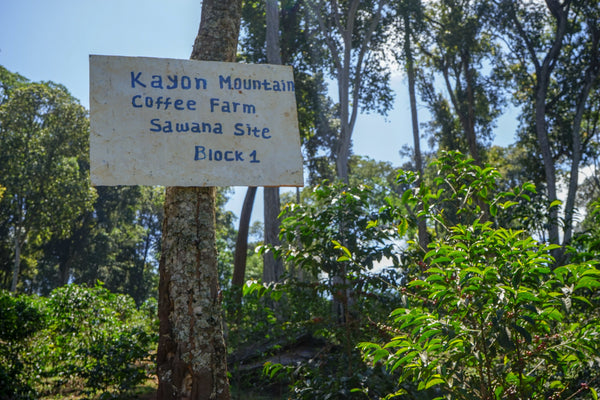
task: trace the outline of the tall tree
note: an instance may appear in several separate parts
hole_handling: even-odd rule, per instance
[[[308,182],[319,182],[323,179],[335,179],[335,167],[332,171],[329,164],[335,160],[335,150],[339,128],[339,109],[329,97],[324,72],[328,71],[326,48],[314,44],[320,39],[314,36],[319,33],[311,26],[315,24],[310,12],[310,2],[299,0],[284,0],[280,2],[280,50],[282,64],[293,66],[295,82],[299,126],[305,163],[309,173]],[[240,55],[245,60],[256,63],[268,62],[266,51],[266,0],[250,0],[244,2],[242,27],[244,31],[241,41]]]
[[[50,279],[38,283],[42,293],[51,291],[54,287],[70,282],[93,285],[98,281],[104,282],[106,288],[114,292],[129,294],[139,305],[156,292],[157,260],[160,251],[160,238],[164,197],[164,188],[143,186],[126,186],[114,187],[102,186],[96,188],[97,194],[93,210],[83,216],[84,222],[82,227],[63,240],[53,240],[44,249],[44,255],[39,259],[40,268],[44,268],[45,275],[49,278],[56,275],[55,282]]]
[[[575,9],[577,20],[582,21],[572,30],[569,51],[561,63],[561,67],[560,75],[566,78],[562,80],[562,87],[567,93],[566,98],[577,99],[567,103],[571,105],[569,113],[558,112],[559,116],[569,115],[569,123],[566,130],[571,142],[571,165],[569,173],[567,195],[564,210],[563,248],[570,243],[573,235],[573,229],[576,197],[578,188],[580,166],[585,157],[590,155],[591,127],[596,126],[600,121],[597,115],[590,114],[590,99],[593,90],[600,88],[600,4],[597,0],[585,2]]]
[[[493,56],[497,51],[493,36],[486,25],[486,17],[492,10],[489,1],[457,0],[437,0],[428,3],[427,26],[420,48],[423,57],[423,61],[430,73],[423,85],[428,87],[430,108],[445,108],[453,110],[451,115],[446,110],[446,117],[456,118],[462,134],[461,140],[455,143],[466,143],[466,148],[448,148],[469,153],[477,163],[481,165],[482,159],[480,148],[483,141],[489,141],[492,135],[493,122],[499,114],[502,103],[499,87],[493,84],[493,68],[487,68],[491,76],[484,76],[483,71],[483,64],[493,62]],[[445,88],[446,96],[434,94],[436,90],[433,83],[437,75]],[[445,113],[441,110],[433,110],[439,117]],[[452,140],[444,139],[440,142],[452,143]]]
[[[280,244],[279,237],[280,223],[279,219],[280,207],[280,195],[278,187],[264,187],[264,243],[267,245],[272,245],[276,246]],[[280,43],[279,40],[279,9],[277,0],[266,0],[266,25],[267,33],[266,37],[267,59],[269,63],[278,65],[282,64]],[[271,252],[265,252],[264,256],[263,275],[263,282],[276,282],[280,280],[284,272],[283,260],[279,257],[275,257]]]
[[[548,242],[559,245],[560,227],[557,186],[562,165],[569,165],[569,179],[563,229],[563,244],[567,243],[572,235],[573,214],[578,182],[580,164],[585,157],[586,145],[590,141],[585,139],[581,131],[582,121],[588,106],[588,99],[598,80],[598,34],[597,29],[600,19],[598,13],[598,1],[556,0],[547,0],[543,3],[539,2],[518,3],[502,0],[497,0],[503,15],[502,26],[512,57],[511,71],[520,94],[514,98],[523,108],[525,120],[530,120],[529,129],[534,132],[536,149],[542,161],[547,199],[550,205],[548,213]],[[521,141],[530,140],[523,135]]]
[[[81,215],[91,208],[94,193],[90,186],[86,167],[87,163],[89,125],[85,109],[62,86],[50,82],[26,84],[6,91],[12,84],[3,85],[4,99],[0,105],[0,146],[3,150],[0,156],[0,184],[7,188],[0,209],[4,216],[1,231],[9,236],[2,239],[12,241],[14,254],[10,288],[13,292],[17,290],[22,263],[23,250],[27,247],[31,251],[35,250],[52,237],[65,238],[82,223]],[[36,272],[31,269],[28,279],[29,284]]]
[[[420,141],[418,111],[416,93],[416,74],[414,49],[419,38],[422,34],[423,30],[424,7],[420,0],[405,0],[396,3],[396,19],[402,42],[402,53],[396,56],[403,63],[408,83],[408,87],[414,150],[413,155],[416,171],[418,175],[418,179],[417,186],[423,178],[424,169]],[[423,218],[417,218],[418,238],[420,247],[427,250],[428,237],[426,220]]]
[[[157,399],[230,399],[227,375],[226,351],[223,336],[221,302],[219,292],[215,232],[215,201],[216,191],[214,187],[167,187],[166,193],[160,268],[159,301],[160,333],[157,360],[159,384]],[[240,25],[242,0],[205,0],[202,4],[201,22],[191,56],[194,60],[235,61]]]
[[[325,178],[335,177],[328,172],[329,160],[323,160],[321,152],[331,153],[334,146],[336,130],[333,126],[336,122],[332,104],[327,95],[326,85],[322,73],[318,72],[323,66],[323,57],[311,46],[306,17],[306,2],[297,0],[286,0],[279,2],[281,5],[278,13],[275,2],[268,3],[264,0],[244,1],[242,26],[245,33],[241,39],[240,54],[243,59],[256,63],[280,63],[294,66],[294,71],[300,133],[304,151],[304,157],[309,173],[309,182]],[[234,272],[232,280],[233,286],[243,284],[246,265],[247,237],[256,188],[248,188],[244,201],[240,218],[234,263]],[[274,204],[264,209],[266,242],[277,242],[279,233],[277,219],[280,209],[276,188],[265,188],[265,205]],[[271,254],[265,254],[265,281],[271,281],[282,275],[283,268],[282,263],[274,259]],[[272,45],[279,41],[279,51]],[[269,22],[267,20],[267,6],[269,6]]]
[[[381,61],[385,32],[382,20],[385,12],[386,0],[361,1],[353,0],[343,2],[318,0],[309,3],[312,17],[319,31],[315,36],[322,39],[330,57],[332,74],[337,82],[340,124],[340,130],[335,153],[337,178],[348,182],[348,162],[351,152],[352,135],[361,105],[364,110],[377,110],[384,113],[391,107],[392,96],[389,87],[389,74]]]
[[[554,33],[547,41],[535,32],[540,22],[547,20],[544,16],[544,11],[540,9],[538,4],[531,3],[522,5],[503,3],[508,12],[509,20],[507,27],[515,27],[511,32],[522,44],[514,49],[519,52],[519,57],[530,62],[534,70],[534,74],[531,78],[534,86],[535,128],[539,149],[543,161],[545,174],[548,199],[551,204],[557,200],[556,177],[556,171],[547,130],[546,117],[547,96],[551,75],[555,67],[567,32],[568,16],[572,1],[567,0],[562,3],[557,0],[546,0],[546,4],[551,11],[554,21]],[[549,213],[550,218],[549,239],[550,243],[558,244],[559,239],[558,216],[558,207],[551,207]]]

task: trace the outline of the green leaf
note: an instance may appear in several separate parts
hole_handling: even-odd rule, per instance
[[[335,246],[333,247],[336,249],[342,250],[349,259],[353,256],[352,255],[350,251],[344,246],[339,242],[335,240],[332,240],[332,242]]]
[[[532,302],[538,302],[541,300],[540,299],[532,293],[520,290],[519,291],[517,295],[517,302],[527,301]]]
[[[554,200],[549,206],[549,208],[558,207],[560,207],[562,205],[562,201],[560,200]]]
[[[436,254],[437,254],[438,250],[437,249],[433,249],[426,253],[424,257],[423,256],[423,261],[427,260],[427,259]]]
[[[588,276],[583,276],[579,281],[575,287],[574,290],[584,288],[592,290],[592,289],[600,287],[600,282],[596,279],[592,277]]]
[[[498,385],[494,391],[494,394],[496,399],[500,399],[503,397],[501,396],[504,391],[504,387],[500,385],[499,387]]]
[[[412,190],[406,190],[403,194],[401,198],[402,203],[406,204],[406,203],[410,202],[409,201],[412,197]]]
[[[402,357],[399,361],[401,365],[407,364],[407,362],[411,361],[416,358],[416,357],[419,353],[418,351],[414,350],[412,351],[411,351]]]
[[[572,299],[577,300],[591,307],[593,307],[593,304],[586,298],[582,296],[572,296]]]
[[[461,271],[461,275],[463,275],[470,272],[474,273],[480,276],[483,276],[483,270],[480,269],[476,267],[468,267]]]
[[[270,295],[271,299],[275,301],[278,301],[282,298],[283,292],[282,290],[273,290]]]
[[[445,383],[445,380],[440,377],[439,376],[435,376],[428,380],[425,386],[425,389],[428,389],[436,385],[443,384]]]
[[[563,316],[561,312],[556,309],[552,307],[547,307],[549,308],[544,309],[542,315],[542,317],[546,317],[556,321],[561,321],[563,320]]]
[[[377,363],[380,360],[384,358],[389,356],[389,354],[387,350],[383,349],[377,349],[373,354],[373,364]]]
[[[406,233],[409,227],[408,220],[404,218],[400,221],[400,222],[397,227],[397,231],[399,235],[400,236],[404,236]]]
[[[550,388],[553,389],[562,389],[565,387],[563,383],[562,382],[558,380],[555,380],[550,383]]]
[[[581,275],[584,276],[592,275],[595,276],[600,277],[600,270],[596,269],[595,267],[591,267],[591,268],[585,270]]]
[[[503,209],[507,209],[513,206],[518,204],[517,202],[513,201],[507,201],[499,205]]]
[[[523,190],[526,190],[533,193],[537,193],[535,185],[533,182],[526,182],[526,183],[522,185]]]
[[[435,267],[431,267],[427,269],[427,273],[432,274],[439,274],[445,276],[445,271],[439,268]]]
[[[408,287],[421,286],[429,287],[431,286],[429,283],[422,280],[417,280],[419,279],[411,281],[407,284]]]

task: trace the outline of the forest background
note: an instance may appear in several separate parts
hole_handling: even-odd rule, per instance
[[[285,207],[282,242],[274,241],[274,253],[287,256],[286,265],[267,273],[253,247],[263,242],[260,225],[255,225],[243,277],[267,284],[293,278],[315,286],[319,296],[312,314],[301,320],[320,327],[308,330],[312,338],[325,339],[332,354],[343,349],[352,361],[357,343],[374,341],[372,332],[366,339],[349,325],[357,317],[350,312],[363,295],[386,296],[391,305],[373,311],[369,324],[379,325],[402,300],[402,289],[426,290],[430,300],[440,295],[432,287],[406,284],[414,261],[434,282],[437,272],[423,267],[434,248],[440,254],[449,249],[435,244],[457,238],[447,234],[463,224],[487,233],[489,220],[496,229],[519,229],[542,243],[531,260],[544,276],[558,270],[557,281],[566,284],[564,266],[596,259],[593,234],[598,228],[593,210],[599,191],[597,176],[599,108],[598,1],[533,1],[518,5],[503,1],[446,1],[340,2],[339,14],[334,12],[337,2],[281,2],[280,23],[281,58],[295,67],[308,190],[283,195],[285,201],[297,201],[298,207]],[[20,9],[29,3],[4,2],[0,62],[2,69],[1,115],[3,172],[0,281],[7,290],[55,299],[76,287],[63,286],[70,283],[87,286],[95,298],[112,300],[110,292],[126,294],[137,306],[132,313],[151,310],[156,290],[163,188],[129,187],[92,189],[87,182],[87,73],[89,53],[187,58],[199,19],[199,5],[173,3],[168,10],[135,3],[97,5],[60,2],[47,9]],[[221,286],[226,290],[235,277],[234,252],[239,247],[235,215],[225,206],[230,192],[221,190],[218,205]],[[239,58],[248,62],[266,62],[264,4],[250,1],[246,2]],[[539,393],[523,377],[517,356],[518,385],[509,376],[494,382],[500,393],[518,390],[524,394],[575,396],[590,389],[588,384],[572,388],[571,382],[543,381]],[[512,323],[501,327],[502,314],[495,308],[496,346],[519,353],[517,336],[530,343],[536,328],[548,338],[551,330],[538,327],[533,316],[522,317],[531,327]],[[586,269],[568,271],[576,281],[570,290],[592,291],[578,297],[585,306],[596,301],[596,269],[588,264]],[[274,305],[247,301],[243,305],[262,314],[266,324],[297,319]],[[369,287],[366,271],[388,265],[399,276],[384,279],[390,287]],[[451,390],[451,379],[431,372],[422,388],[390,387],[390,392],[417,389]],[[232,310],[232,347],[235,351],[249,337],[238,312]],[[281,290],[250,283],[244,292],[281,299]],[[363,344],[363,356],[380,361],[386,348]],[[411,86],[418,95],[416,125],[406,100]],[[304,387],[292,378],[296,393],[314,396],[315,386]],[[590,371],[589,365],[568,373],[575,382]],[[350,183],[348,187],[317,185],[325,179]],[[387,114],[403,127],[363,113]],[[151,323],[134,327],[151,338]],[[390,355],[394,369],[409,359]],[[353,393],[368,393],[368,387],[354,382]],[[518,210],[504,217],[497,210],[513,206]],[[452,260],[442,254],[431,263],[444,264]],[[87,383],[96,390],[105,390],[101,382],[89,382],[90,370]],[[397,226],[398,237],[390,236],[388,223]],[[17,361],[9,375],[23,372]],[[509,193],[518,201],[498,202]],[[464,170],[464,184],[452,181]],[[329,314],[321,308],[330,301],[334,306]],[[412,378],[408,364],[401,378]],[[349,391],[338,380],[334,390]],[[347,371],[351,378],[364,379],[354,371]],[[455,150],[473,157],[466,162]],[[268,353],[274,349],[261,347],[253,350]],[[446,176],[444,189],[436,177]],[[116,342],[132,334],[124,330]],[[440,332],[426,331],[431,340]],[[225,305],[241,304],[234,297]],[[438,306],[424,302],[423,310]],[[92,368],[74,363],[74,369]],[[479,187],[463,194],[465,187]],[[328,325],[320,326],[324,314]],[[451,203],[462,196],[465,202]],[[405,172],[397,177],[398,166]]]

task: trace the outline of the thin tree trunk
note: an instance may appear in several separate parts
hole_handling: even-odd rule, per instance
[[[463,58],[462,62],[465,75],[466,88],[467,94],[467,106],[466,125],[465,129],[470,153],[474,160],[476,165],[482,166],[481,159],[478,148],[475,127],[475,100],[473,91],[472,76],[470,65],[470,54],[466,49],[463,53]]]
[[[10,292],[14,293],[16,292],[20,270],[21,252],[21,248],[20,227],[16,227],[15,230],[15,238],[14,242],[15,248],[15,254],[13,270],[13,274]]]
[[[234,267],[232,279],[232,287],[236,290],[244,284],[247,259],[249,226],[250,224],[252,210],[257,190],[257,187],[253,186],[254,187],[248,187],[244,200],[241,212],[239,226],[236,243],[234,259]],[[239,292],[240,298],[238,299],[241,303],[241,291]]]
[[[276,246],[280,244],[279,236],[280,226],[280,222],[278,217],[280,209],[280,197],[278,188],[269,188],[265,187],[264,194],[264,243]],[[283,260],[279,257],[275,257],[272,252],[268,251],[264,253],[263,282],[280,282],[284,272]]]
[[[481,165],[481,163],[477,147],[474,126],[470,118],[470,113],[475,111],[471,108],[474,106],[467,101],[467,106],[468,110],[466,114],[461,103],[463,100],[458,98],[456,93],[461,92],[462,87],[458,76],[456,79],[456,89],[452,87],[449,74],[449,65],[444,64],[442,68],[442,72],[448,93],[453,107],[459,119],[462,128],[466,137],[470,155],[475,161],[476,165]],[[461,63],[465,74],[469,74],[468,61],[461,59]],[[473,91],[467,79],[467,91]]]
[[[280,223],[278,216],[280,212],[280,195],[278,187],[264,187],[264,243],[267,245],[280,245],[279,237]],[[279,38],[279,9],[277,0],[266,0],[266,24],[267,32],[266,36],[267,54],[268,63],[278,65],[282,64],[281,60]],[[283,262],[280,257],[276,257],[270,252],[265,252],[263,260],[263,282],[278,282],[283,275],[284,269]]]
[[[418,176],[417,184],[420,184],[423,178],[423,164],[420,146],[420,136],[419,132],[418,119],[416,95],[416,83],[414,67],[414,62],[412,52],[412,46],[410,20],[410,16],[407,11],[404,16],[404,27],[405,31],[404,42],[408,82],[409,98],[411,113],[411,117],[413,136],[415,164]],[[423,249],[427,249],[429,241],[427,231],[426,218],[418,218],[417,221],[419,246]],[[423,210],[418,206],[417,213]]]
[[[546,99],[548,84],[549,72],[543,71],[538,81],[538,86],[536,90],[535,118],[537,139],[539,148],[544,164],[544,169],[547,189],[548,201],[552,203],[557,200],[556,181],[555,166],[546,129]],[[558,215],[558,207],[554,206],[549,209],[549,242],[553,244],[558,244],[559,240]]]
[[[333,22],[326,21],[326,16],[322,14],[322,5],[327,2],[309,2],[311,6],[332,57],[338,88],[338,93],[340,109],[340,135],[335,151],[335,157],[337,178],[344,182],[348,183],[348,163],[351,150],[351,139],[358,112],[362,79],[364,57],[368,52],[373,34],[380,21],[384,2],[380,0],[377,3],[377,8],[361,41],[356,47],[357,51],[354,58],[352,53],[355,48],[352,36],[357,18],[358,9],[360,4],[360,0],[350,0],[348,6],[348,10],[344,18],[340,18],[340,10],[337,2],[331,2],[331,13]],[[339,48],[332,36],[333,31],[338,32],[343,42],[343,49]],[[351,86],[351,73],[353,71],[352,94],[350,94]],[[351,67],[354,62],[354,69]]]
[[[566,0],[561,3],[557,0],[546,0],[546,5],[556,20],[556,27],[554,39],[551,47],[541,63],[534,44],[530,41],[514,9],[511,9],[511,16],[517,30],[527,49],[531,60],[535,67],[536,86],[535,91],[535,128],[540,153],[543,159],[548,199],[550,203],[554,202],[557,198],[555,166],[547,131],[546,120],[546,98],[551,75],[563,45],[563,40],[567,30],[569,8],[571,1]],[[549,209],[549,227],[548,231],[550,244],[559,244],[559,211],[557,206]],[[553,251],[554,256],[559,255],[557,251]]]
[[[331,10],[330,15],[324,15],[322,6],[329,2],[309,2],[332,57],[337,82],[340,112],[340,133],[335,150],[335,158],[337,178],[347,184],[349,180],[349,159],[351,151],[351,138],[359,110],[358,107],[360,99],[364,59],[370,47],[373,34],[380,21],[384,0],[376,1],[376,12],[372,15],[364,35],[357,44],[353,39],[353,35],[358,18],[360,0],[351,0],[347,3],[347,13],[342,17],[340,7],[337,1],[330,2]],[[353,294],[346,276],[346,268],[344,264],[332,278],[333,286],[338,293],[333,293],[333,304],[334,312],[341,322],[345,322],[348,315],[348,304],[353,302]],[[339,228],[341,243],[345,245],[344,232],[344,221],[340,221]],[[333,38],[334,31],[341,37],[342,49]]]
[[[592,45],[590,47],[592,51],[590,64],[585,73],[583,86],[576,107],[576,111],[572,127],[572,160],[568,190],[565,208],[565,215],[563,244],[563,248],[570,243],[573,232],[573,219],[575,204],[575,199],[578,187],[579,169],[579,164],[582,157],[581,126],[586,104],[593,85],[597,81],[600,76],[600,50],[599,46],[600,40],[600,29],[591,26]]]
[[[160,269],[159,298],[159,315],[160,323],[157,359],[158,385],[157,399],[191,399],[198,400],[210,399],[229,400],[230,394],[227,373],[226,350],[223,337],[221,301],[218,282],[215,218],[215,203],[216,189],[212,187],[168,187],[166,191]],[[241,16],[241,0],[203,0],[200,25],[191,56],[194,60],[235,61]]]
[[[14,239],[15,253],[13,269],[13,273],[10,292],[16,293],[20,272],[21,252],[24,241],[24,235],[22,235],[23,218],[24,199],[17,195],[16,199],[18,210],[17,215],[18,219],[15,225]]]

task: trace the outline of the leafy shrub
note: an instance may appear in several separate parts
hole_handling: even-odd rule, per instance
[[[280,293],[276,304],[269,308],[271,313],[267,321],[257,313],[270,302],[257,302],[255,314],[251,316],[258,337],[264,338],[264,331],[277,332],[279,327],[285,327],[288,333],[308,333],[323,343],[316,356],[309,361],[283,365],[275,363],[268,364],[267,375],[269,379],[290,384],[288,396],[298,399],[365,399],[365,393],[369,393],[368,398],[375,398],[396,386],[384,368],[372,368],[361,359],[361,355],[355,346],[358,341],[370,339],[377,334],[378,328],[375,322],[386,316],[394,300],[386,282],[399,278],[390,272],[371,273],[380,264],[397,265],[397,244],[390,239],[397,227],[378,221],[378,211],[373,205],[373,191],[367,186],[350,187],[346,185],[325,183],[316,187],[305,204],[288,204],[282,214],[282,246],[273,250],[288,262],[290,274],[286,283],[276,286]],[[262,292],[262,285],[247,286],[246,294]],[[244,296],[244,308],[251,304],[250,297]],[[353,391],[357,386],[361,391]]]
[[[291,280],[278,287],[278,295],[258,284],[248,286],[246,294],[259,294],[250,301],[246,296],[242,307],[252,306],[247,323],[255,328],[237,330],[258,337],[265,332],[294,332],[305,329],[323,340],[323,348],[307,362],[285,365],[267,361],[264,371],[268,379],[289,384],[288,398],[307,399],[357,399],[402,396],[415,399],[566,399],[597,398],[600,345],[599,304],[600,271],[595,267],[597,236],[589,235],[579,245],[587,252],[581,258],[574,247],[571,264],[561,266],[553,257],[556,247],[537,242],[525,229],[522,218],[536,218],[526,207],[536,189],[527,183],[510,191],[500,191],[496,183],[500,176],[492,167],[481,168],[458,152],[447,152],[433,164],[434,178],[403,194],[400,202],[392,198],[379,210],[372,209],[368,188],[320,185],[305,205],[288,205],[282,215],[282,246],[276,250],[294,269],[308,272],[300,282]],[[431,242],[426,250],[408,239],[417,220],[405,218],[407,208],[411,216],[427,219]],[[331,306],[341,294],[348,313],[340,322]],[[403,171],[398,175],[403,188],[416,184],[416,175]],[[373,271],[377,261],[396,265],[388,275]],[[266,294],[285,306],[259,300]],[[342,285],[330,278],[343,275]],[[301,287],[305,296],[292,295]],[[400,249],[399,243],[407,243],[408,248]],[[319,308],[308,307],[318,300]]]
[[[600,285],[600,272],[592,262],[557,266],[551,254],[555,247],[538,243],[524,231],[507,229],[499,225],[499,221],[510,221],[509,217],[497,218],[499,211],[509,212],[515,198],[523,197],[530,185],[512,192],[492,194],[497,172],[489,168],[481,169],[458,153],[449,153],[442,156],[433,189],[409,192],[404,198],[408,204],[422,204],[423,216],[436,222],[439,233],[423,257],[413,262],[410,282],[400,289],[404,304],[392,312],[388,328],[391,338],[377,342],[364,342],[359,345],[366,357],[376,365],[382,364],[397,375],[401,387],[389,397],[409,393],[416,397],[420,391],[428,398],[451,399],[575,399],[591,394],[595,399],[599,383],[596,371],[600,366],[600,327],[598,323],[598,289]],[[449,204],[454,207],[451,216],[444,206]]]
[[[529,399],[566,398],[586,386],[579,383],[580,375],[588,368],[598,368],[600,364],[598,342],[600,335],[597,312],[591,301],[590,292],[600,286],[600,272],[591,264],[569,265],[551,269],[550,246],[544,246],[518,232],[491,228],[490,223],[476,223],[468,227],[460,225],[453,227],[451,236],[443,243],[435,242],[422,263],[422,277],[412,280],[403,291],[406,296],[406,304],[392,313],[395,336],[383,345],[364,343],[360,345],[374,361],[384,360],[392,371],[398,370],[401,380],[418,383],[418,389],[436,388],[439,398],[472,399]]]
[[[596,200],[588,205],[587,216],[582,224],[584,229],[574,235],[574,237],[568,252],[569,256],[573,262],[593,260],[600,261],[600,200]]]
[[[112,293],[100,285],[92,288],[87,288],[75,285],[67,285],[52,291],[46,302],[46,311],[48,318],[48,327],[38,335],[35,350],[39,363],[43,368],[46,385],[52,386],[47,390],[52,393],[61,387],[72,387],[84,392],[93,393],[101,390],[107,396],[128,391],[147,378],[149,356],[156,343],[156,331],[153,325],[154,316],[146,314],[144,309],[139,311],[131,297]],[[146,310],[155,309],[150,306]]]
[[[309,200],[306,205],[290,204],[286,205],[282,213],[282,226],[281,233],[282,245],[276,252],[292,265],[310,272],[315,278],[324,273],[329,276],[344,275],[348,280],[371,269],[386,257],[391,265],[397,265],[396,254],[397,249],[390,239],[394,232],[393,227],[378,222],[378,210],[372,206],[373,191],[367,186],[348,187],[342,184],[330,184],[326,182],[314,188]],[[342,247],[348,249],[357,263],[348,263],[346,259],[340,257]]]
[[[0,399],[19,399],[34,398],[35,394],[32,377],[28,375],[28,360],[23,351],[27,346],[28,340],[38,331],[43,328],[44,317],[35,300],[25,296],[15,297],[4,291],[0,291]]]

